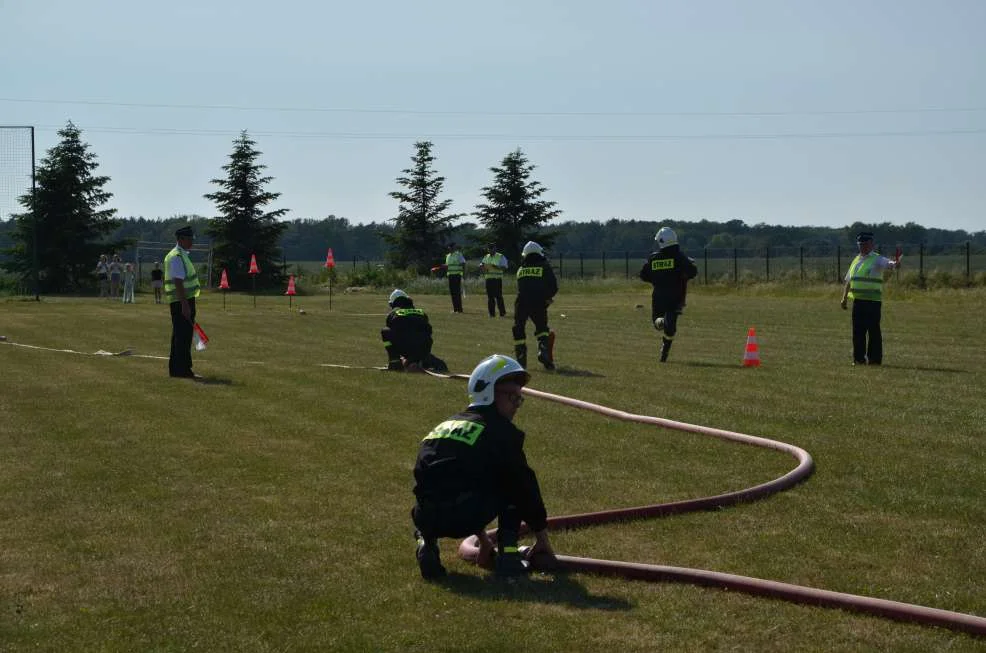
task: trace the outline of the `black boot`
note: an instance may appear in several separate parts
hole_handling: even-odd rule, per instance
[[[662,346],[660,358],[660,362],[666,362],[673,342],[671,339],[666,337],[662,339]]]
[[[544,366],[548,370],[554,370],[555,368],[551,354],[549,343],[549,336],[545,336],[538,339],[538,359]]]
[[[437,540],[432,538],[425,538],[419,531],[415,531],[416,541],[417,539],[416,556],[422,578],[426,580],[431,580],[444,577],[447,573],[440,560],[440,555]]]
[[[526,344],[515,345],[515,357],[517,361],[523,368],[527,369],[527,348]]]
[[[495,574],[500,577],[515,577],[527,574],[529,570],[528,565],[519,551],[518,542],[518,534],[500,529],[497,534],[497,553],[495,563]]]

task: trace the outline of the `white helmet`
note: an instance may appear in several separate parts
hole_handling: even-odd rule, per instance
[[[531,377],[518,362],[512,358],[499,354],[495,354],[486,358],[477,365],[472,372],[468,380],[469,408],[492,405],[494,401],[495,384],[506,376],[518,375],[518,383],[525,385]]]
[[[542,246],[537,243],[533,241],[528,241],[524,246],[522,252],[522,256],[526,256],[530,254],[538,254],[543,256],[544,252]]]
[[[678,239],[674,230],[669,227],[661,227],[655,236],[655,241],[659,249],[678,244]]]
[[[390,295],[388,299],[388,304],[391,308],[398,298],[409,298],[406,292],[400,289],[395,289]]]

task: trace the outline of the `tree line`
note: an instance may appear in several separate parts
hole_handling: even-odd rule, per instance
[[[447,245],[455,241],[469,258],[479,258],[491,242],[514,263],[519,262],[521,246],[528,240],[537,240],[551,255],[648,250],[659,226],[673,226],[685,251],[696,253],[704,249],[759,249],[779,247],[831,248],[852,245],[857,231],[876,231],[879,242],[942,245],[966,242],[986,246],[986,232],[927,228],[910,221],[903,225],[855,222],[841,227],[797,227],[747,223],[737,218],[723,221],[623,220],[558,221],[562,212],[544,196],[548,189],[531,177],[535,168],[519,148],[507,154],[491,171],[491,183],[479,190],[482,200],[470,214],[451,212],[451,201],[442,197],[445,178],[438,174],[431,141],[415,142],[411,163],[395,180],[398,189],[388,194],[397,202],[394,219],[357,225],[340,216],[284,220],[287,208],[269,208],[281,195],[265,189],[273,178],[265,174],[256,145],[245,130],[233,143],[233,149],[221,175],[209,181],[217,188],[204,196],[215,204],[216,216],[176,215],[165,219],[119,218],[109,205],[112,195],[103,188],[110,178],[97,174],[98,158],[81,139],[81,132],[71,121],[58,133],[62,140],[47,152],[37,169],[36,192],[18,198],[25,212],[0,223],[0,266],[27,286],[46,293],[87,289],[94,284],[93,268],[100,253],[130,253],[138,242],[174,243],[174,229],[191,223],[198,238],[212,244],[215,267],[227,269],[232,284],[246,285],[251,254],[257,257],[264,285],[281,285],[282,261],[324,260],[329,246],[339,261],[359,259],[387,262],[391,266],[423,274],[443,259]]]

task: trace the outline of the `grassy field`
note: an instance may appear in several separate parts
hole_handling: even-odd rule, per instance
[[[387,294],[356,294],[296,298],[291,311],[284,297],[260,297],[204,295],[198,319],[211,338],[208,351],[193,355],[206,384],[167,378],[168,309],[139,294],[136,306],[86,298],[0,299],[0,373],[0,651],[497,651],[530,649],[580,651],[983,651],[986,641],[967,634],[689,585],[635,582],[584,575],[536,575],[529,581],[505,585],[455,558],[453,541],[442,542],[449,580],[431,585],[418,578],[408,513],[416,444],[433,425],[466,404],[463,382],[322,365],[378,366],[387,362],[379,337]],[[550,311],[560,372],[533,371],[532,387],[621,409],[762,436],[802,446],[816,459],[816,473],[796,488],[761,501],[712,512],[553,533],[559,554],[702,568],[986,616],[986,370],[986,290],[894,291],[884,309],[885,366],[851,368],[848,314],[838,309],[839,287],[693,289],[669,364],[657,364],[658,335],[649,324],[648,291],[637,283],[566,284]],[[551,516],[691,498],[747,487],[783,475],[794,463],[781,453],[625,423],[530,398],[517,416]],[[451,314],[447,296],[420,295],[436,329],[435,351],[456,372],[467,372],[487,353],[511,351],[510,320],[487,318],[484,297],[470,291],[465,314]],[[748,328],[756,327],[763,367],[745,370],[740,364]],[[129,348],[138,356],[96,356]]]

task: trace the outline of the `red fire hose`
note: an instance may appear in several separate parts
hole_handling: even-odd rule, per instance
[[[704,570],[557,555],[533,557],[531,561],[532,568],[545,571],[560,570],[590,573],[653,582],[681,582],[726,589],[805,604],[846,609],[901,621],[937,626],[986,636],[986,618],[974,615],[754,578]],[[617,521],[647,518],[722,507],[759,499],[791,487],[810,476],[813,470],[813,459],[805,450],[789,444],[744,434],[654,417],[634,414],[583,401],[524,387],[527,395],[598,413],[612,418],[716,437],[725,440],[784,451],[799,461],[794,469],[775,480],[746,489],[713,496],[676,502],[553,517],[548,520],[548,528],[553,530],[591,526]],[[474,563],[478,557],[478,544],[474,536],[460,543],[459,556]],[[450,375],[446,378],[469,378],[463,375]]]

